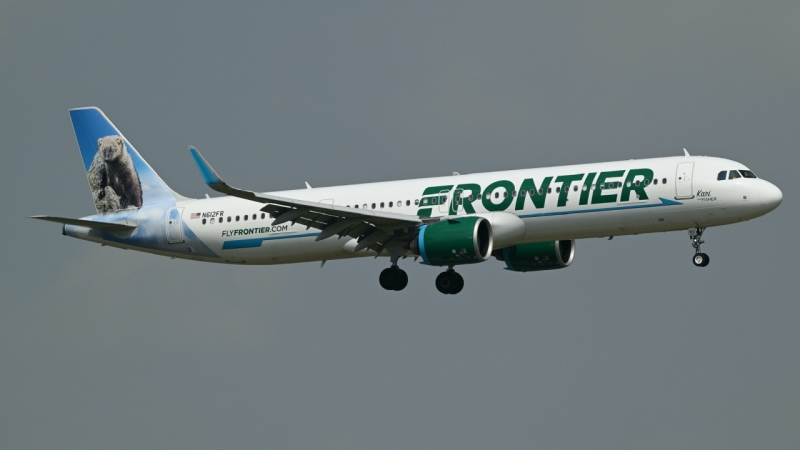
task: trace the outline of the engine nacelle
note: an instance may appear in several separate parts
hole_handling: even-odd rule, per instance
[[[488,259],[492,255],[493,245],[493,236],[491,224],[488,220],[482,217],[460,217],[422,226],[416,239],[411,242],[411,249],[413,253],[421,256],[425,264],[440,266],[458,265],[482,262]]]
[[[506,270],[522,272],[548,270],[564,268],[569,266],[572,262],[574,258],[575,248],[575,240],[567,240],[565,241],[554,241],[527,243],[501,249],[494,252],[494,256],[498,259],[506,263]]]

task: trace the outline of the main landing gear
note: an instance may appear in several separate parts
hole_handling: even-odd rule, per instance
[[[451,266],[447,271],[440,273],[437,277],[435,282],[437,290],[444,294],[457,294],[464,288],[464,280],[462,276],[456,272]]]
[[[692,245],[695,250],[695,254],[692,259],[694,265],[698,267],[704,267],[708,265],[710,261],[709,255],[702,253],[700,247],[704,242],[701,238],[705,228],[697,227],[689,230],[689,236],[692,241]]]
[[[408,274],[395,264],[388,268],[383,270],[379,277],[380,286],[387,290],[400,291],[406,287],[408,283]]]

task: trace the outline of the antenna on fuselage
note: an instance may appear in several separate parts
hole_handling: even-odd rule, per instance
[[[690,155],[687,150],[686,148],[683,148],[684,153],[686,157],[689,157]]]

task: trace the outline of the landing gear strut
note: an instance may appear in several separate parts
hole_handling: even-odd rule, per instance
[[[704,242],[701,238],[705,228],[697,227],[689,230],[689,236],[692,241],[692,245],[695,250],[695,254],[692,259],[694,265],[698,267],[704,267],[708,265],[710,261],[709,255],[702,253],[700,247]]]
[[[406,287],[408,283],[408,276],[406,272],[401,269],[396,264],[388,268],[383,270],[380,275],[379,280],[381,287],[387,290],[400,291]]]
[[[453,295],[458,293],[464,288],[464,280],[462,276],[456,272],[455,272],[451,266],[448,270],[439,274],[436,279],[436,287],[442,294],[451,294]]]

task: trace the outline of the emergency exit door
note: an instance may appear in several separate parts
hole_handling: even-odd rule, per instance
[[[694,163],[690,162],[685,163],[679,163],[677,166],[675,182],[676,190],[676,199],[686,199],[694,197],[692,183]]]

